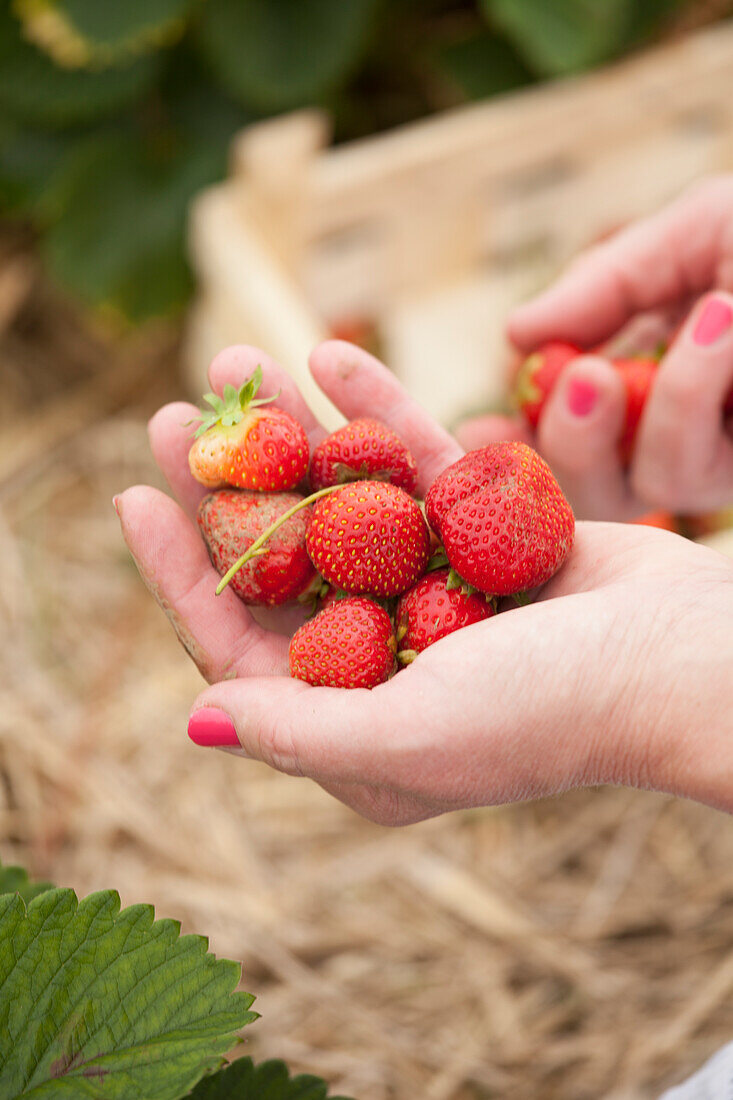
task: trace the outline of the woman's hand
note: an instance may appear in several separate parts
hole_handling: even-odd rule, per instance
[[[143,577],[206,678],[215,682],[195,702],[189,732],[199,743],[218,744],[292,774],[309,776],[361,814],[387,825],[405,824],[452,809],[537,797],[582,784],[608,782],[657,787],[733,809],[733,754],[731,750],[733,635],[733,566],[723,557],[671,535],[647,528],[581,523],[571,557],[533,605],[514,609],[451,635],[423,652],[412,665],[372,691],[314,688],[287,676],[287,639],[262,616],[260,625],[230,589],[215,597],[217,578],[191,519],[202,491],[189,476],[186,458],[192,407],[178,403],[161,410],[149,425],[153,451],[182,507],[150,487],[131,488],[117,500],[124,535]],[[349,418],[368,413],[390,424],[411,448],[421,473],[421,492],[460,452],[454,441],[408,398],[390,373],[370,356],[351,345],[329,341],[312,353],[311,370],[322,389]],[[264,393],[282,389],[280,403],[302,421],[315,442],[322,434],[286,375],[262,353],[248,347],[224,351],[211,366],[212,388],[241,383],[259,361],[264,366]]]
[[[619,355],[659,342],[690,312],[662,361],[642,420],[630,469],[623,470],[616,449],[624,417],[624,391],[619,376],[605,359],[591,354],[578,359],[565,371],[543,412],[535,444],[554,469],[579,517],[628,520],[646,511],[660,508],[682,513],[707,511],[733,503],[733,435],[724,420],[724,405],[733,381],[733,177],[720,177],[700,183],[657,215],[636,223],[581,256],[551,288],[513,313],[508,322],[508,337],[524,353],[549,340],[567,340],[589,348],[611,341],[611,353]],[[458,436],[473,447],[497,437],[524,433],[520,425],[486,416],[465,424]]]

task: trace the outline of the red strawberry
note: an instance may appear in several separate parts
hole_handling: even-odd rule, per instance
[[[329,584],[353,594],[363,593],[386,598],[400,594],[412,585],[426,569],[430,548],[430,535],[419,506],[404,490],[388,483],[373,481],[359,481],[338,489],[318,501],[313,508],[313,515],[306,537],[308,552],[316,568]]]
[[[309,448],[306,434],[300,423],[288,413],[274,406],[262,408],[274,399],[255,399],[262,380],[262,372],[259,366],[252,376],[238,391],[231,385],[225,385],[223,398],[209,393],[203,398],[212,408],[212,413],[202,409],[201,421],[189,453],[189,466],[194,477],[209,488],[217,488],[226,484],[245,489],[278,491],[292,489],[304,478],[308,466]]]
[[[537,429],[544,405],[564,369],[573,359],[582,354],[582,350],[575,345],[559,341],[543,344],[524,361],[517,374],[513,398],[515,406],[521,410],[532,428]]]
[[[350,688],[372,688],[389,678],[394,669],[396,644],[391,621],[385,610],[366,597],[350,597],[332,603],[312,619],[307,622],[294,634],[289,647],[290,675],[315,686]]]
[[[303,499],[298,493],[265,493],[237,490],[220,490],[205,497],[199,507],[198,522],[215,568],[222,576],[265,530],[287,510]],[[299,511],[285,522],[269,540],[267,551],[251,560],[233,576],[231,584],[234,590],[247,604],[276,606],[298,598],[317,577],[306,549],[305,537],[312,510],[308,507]]]
[[[622,377],[626,393],[626,406],[624,423],[619,444],[619,452],[622,462],[626,464],[630,461],[639,425],[646,401],[653,385],[658,368],[658,362],[650,357],[635,357],[612,360],[612,364]]]
[[[438,476],[426,496],[426,511],[429,522],[441,537],[451,566],[468,584],[483,592],[495,595],[512,595],[543,584],[559,569],[572,547],[574,536],[574,517],[570,507],[547,464],[528,446],[519,442],[501,442],[468,453]]]
[[[425,575],[408,591],[401,596],[397,605],[395,619],[400,650],[398,657],[402,664],[409,663],[420,652],[449,633],[487,618],[494,614],[494,608],[483,594],[464,594],[459,586],[448,588],[450,569],[441,568]]]
[[[313,452],[309,475],[312,488],[316,490],[329,486],[363,479],[389,481],[413,495],[417,485],[417,467],[409,450],[392,430],[378,421],[370,418],[360,418],[349,423],[323,440]]]

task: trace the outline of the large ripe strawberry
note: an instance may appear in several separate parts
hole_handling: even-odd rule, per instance
[[[294,634],[289,647],[290,675],[312,685],[346,688],[371,688],[388,679],[394,669],[396,644],[391,621],[385,610],[366,597],[349,597],[332,603],[305,624]]]
[[[215,568],[222,576],[265,530],[285,512],[303,499],[298,493],[272,493],[225,489],[207,495],[199,506],[198,523]],[[232,588],[246,604],[274,606],[298,599],[316,579],[316,573],[306,549],[305,536],[311,513],[310,507],[297,512],[276,531],[268,543],[266,552],[253,558],[232,577]]]
[[[387,426],[372,418],[360,418],[347,424],[330,435],[315,448],[312,456],[309,475],[312,488],[317,490],[328,486],[366,479],[388,481],[413,495],[417,485],[417,468],[411,453],[399,437]]]
[[[202,410],[200,423],[189,453],[189,466],[194,477],[210,489],[225,485],[260,491],[280,491],[292,489],[304,478],[308,466],[309,448],[306,434],[301,424],[287,412],[270,404],[275,398],[257,399],[256,395],[262,380],[262,372],[260,366],[238,391],[231,385],[225,385],[223,397],[208,393],[204,398],[213,411]]]
[[[430,552],[430,535],[419,506],[405,491],[389,483],[374,481],[359,481],[339,488],[316,502],[306,538],[308,552],[316,568],[330,584],[351,594],[367,594],[387,598],[398,595],[412,585],[425,572]]]
[[[514,404],[524,415],[531,427],[536,430],[546,401],[566,366],[574,359],[582,354],[582,350],[575,345],[566,342],[554,341],[542,345],[523,362],[516,377],[513,395]]]
[[[658,370],[658,363],[656,359],[644,356],[612,360],[613,367],[620,374],[624,384],[626,399],[625,415],[622,433],[618,446],[620,456],[623,463],[627,465],[631,458],[642,414]]]
[[[396,608],[395,619],[399,648],[398,658],[402,664],[410,663],[418,653],[452,632],[492,616],[495,612],[493,606],[483,594],[465,594],[459,586],[449,588],[450,568],[440,568],[425,575],[409,590],[400,597]]]
[[[543,584],[559,569],[572,547],[574,536],[574,518],[570,506],[546,463],[528,446],[519,442],[501,442],[468,453],[438,476],[426,496],[426,514],[431,525],[441,537],[450,565],[463,580],[480,591],[494,595],[513,595]]]

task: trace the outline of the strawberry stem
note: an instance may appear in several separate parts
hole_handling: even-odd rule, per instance
[[[268,548],[263,546],[277,530],[290,518],[305,507],[322,497],[323,497],[345,487],[341,485],[334,485],[322,489],[299,501],[279,516],[277,520],[258,537],[245,552],[230,568],[222,578],[216,588],[216,596],[221,594],[239,570],[253,558],[268,552]]]

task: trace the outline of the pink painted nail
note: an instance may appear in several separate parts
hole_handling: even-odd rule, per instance
[[[120,514],[120,505],[119,507],[120,495],[118,494],[113,497],[112,501],[115,511],[119,518]]]
[[[210,747],[239,746],[240,743],[233,723],[228,714],[218,708],[208,707],[203,707],[193,712],[189,720],[188,727],[188,736],[196,745]]]
[[[576,416],[583,417],[588,415],[595,406],[598,394],[594,385],[582,378],[571,378],[567,384],[566,398],[568,409]]]
[[[728,304],[720,298],[711,297],[706,302],[696,324],[693,334],[693,339],[696,344],[703,346],[707,346],[715,342],[730,327],[733,320],[733,312]]]

